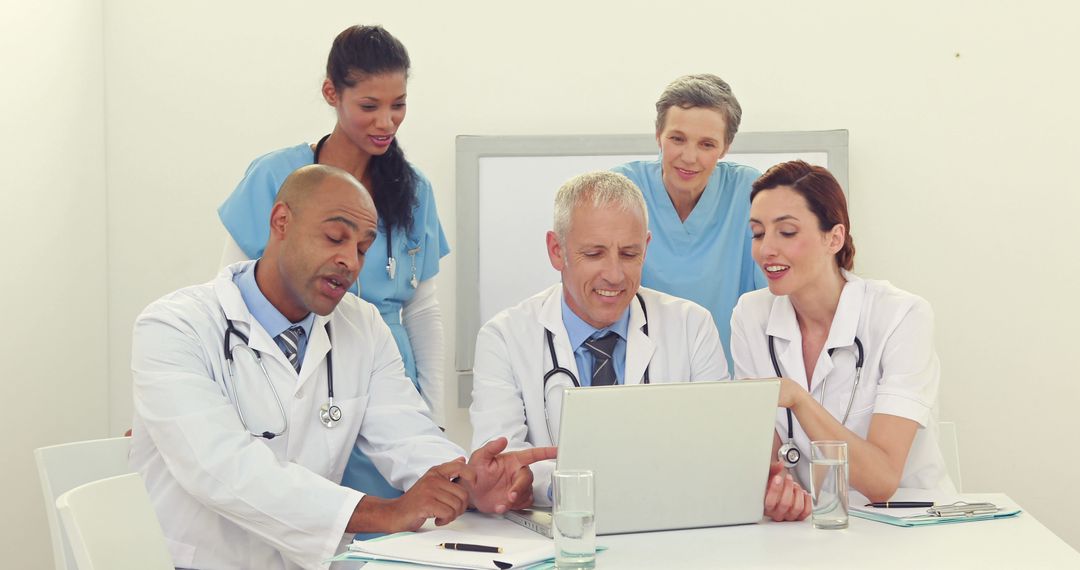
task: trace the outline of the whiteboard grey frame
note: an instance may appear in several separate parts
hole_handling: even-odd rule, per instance
[[[472,372],[476,337],[480,327],[480,299],[476,287],[479,282],[479,163],[483,157],[646,155],[656,153],[657,145],[655,134],[630,134],[625,135],[457,136],[456,141],[456,168],[455,187],[457,202],[457,241],[455,245],[457,269],[457,295],[455,368],[458,378],[458,406],[464,408],[471,404]],[[728,153],[736,154],[818,152],[827,152],[829,168],[849,196],[848,173],[848,130],[831,130],[827,131],[752,132],[738,134]]]

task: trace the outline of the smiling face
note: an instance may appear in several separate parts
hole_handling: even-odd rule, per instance
[[[387,151],[406,115],[406,72],[400,71],[371,75],[358,80],[354,86],[337,89],[329,78],[323,82],[323,95],[327,103],[335,108],[337,115],[336,133],[341,133],[356,147],[368,155],[381,155]]]
[[[607,205],[594,206],[590,198],[581,201],[574,207],[569,228],[561,244],[554,231],[547,234],[547,247],[552,266],[561,272],[564,296],[570,309],[585,322],[598,329],[611,325],[622,316],[639,288],[646,250],[650,237],[643,217],[640,212]]]
[[[702,107],[683,108],[676,106],[667,110],[662,130],[657,135],[657,141],[662,153],[662,176],[664,185],[669,193],[687,193],[695,196],[703,191],[717,163],[727,152],[725,119],[721,113],[715,109]]]
[[[271,240],[263,259],[270,264],[264,268],[261,262],[256,277],[263,292],[279,311],[292,322],[297,322],[313,312],[319,315],[330,314],[356,279],[363,265],[364,256],[376,237],[377,215],[371,199],[355,180],[343,173],[327,176],[302,195],[276,203],[271,214]]]
[[[753,235],[752,256],[768,279],[769,290],[775,295],[791,295],[807,288],[815,288],[840,272],[835,255],[844,244],[845,229],[841,223],[826,231],[821,231],[819,218],[810,210],[804,197],[788,186],[779,186],[771,189],[760,191],[754,197],[750,211],[750,227]]]

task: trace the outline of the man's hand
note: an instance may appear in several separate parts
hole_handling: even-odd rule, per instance
[[[764,503],[764,515],[775,521],[800,521],[805,519],[810,515],[812,508],[812,502],[809,495],[784,469],[781,463],[777,461],[771,464]]]
[[[531,448],[513,452],[501,453],[507,446],[507,438],[498,438],[487,443],[472,454],[468,464],[475,474],[475,481],[467,484],[473,505],[482,512],[495,513],[502,513],[508,510],[526,508],[533,504],[532,489],[533,475],[528,466],[535,462],[555,458],[558,449],[554,447]]]
[[[453,461],[431,468],[401,497],[394,499],[385,499],[367,494],[357,505],[346,531],[351,533],[362,532],[382,532],[389,533],[418,530],[429,518],[434,518],[437,526],[448,524],[462,514],[468,506],[468,491],[454,480],[470,485],[477,478],[466,464],[464,457]]]

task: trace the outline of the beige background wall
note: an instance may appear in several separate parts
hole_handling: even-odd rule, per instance
[[[709,70],[730,81],[744,106],[743,131],[850,129],[852,206],[860,274],[890,280],[929,299],[937,311],[937,343],[943,366],[941,416],[958,422],[966,489],[1007,492],[1076,548],[1080,533],[1068,520],[1080,504],[1069,488],[1080,463],[1071,450],[1080,390],[1076,371],[1080,283],[1073,218],[1080,207],[1073,138],[1080,129],[1080,83],[1074,71],[1080,42],[1072,29],[1080,10],[1074,2],[999,3],[918,0],[897,5],[828,1],[798,3],[646,2],[325,2],[316,9],[285,2],[111,2],[92,4],[47,0],[51,13],[18,5],[26,25],[0,24],[13,29],[0,42],[24,47],[61,26],[61,43],[24,61],[5,48],[2,121],[16,125],[0,156],[44,170],[2,190],[16,210],[39,213],[3,224],[5,249],[17,272],[4,272],[2,292],[18,322],[14,355],[46,354],[42,344],[92,343],[34,366],[22,358],[8,376],[0,414],[10,434],[19,427],[9,489],[17,490],[33,524],[0,523],[23,534],[20,540],[0,539],[2,559],[32,561],[48,552],[28,453],[37,444],[120,432],[130,422],[130,324],[144,305],[167,291],[213,277],[224,237],[214,211],[256,155],[328,133],[334,119],[318,93],[329,42],[348,23],[382,23],[407,44],[414,62],[407,120],[399,134],[409,156],[430,178],[451,245],[455,245],[454,136],[461,134],[552,134],[649,132],[654,99],[670,78]],[[445,259],[439,283],[449,355],[453,355],[455,254]],[[467,413],[450,408],[452,437],[468,441]],[[52,423],[37,420],[34,403],[59,399]],[[48,154],[59,138],[68,151],[60,162]],[[74,314],[70,326],[50,327],[50,317]],[[102,353],[108,332],[108,381]]]
[[[108,429],[107,320],[106,205],[104,91],[101,1],[49,0],[34,2],[0,1],[0,305],[3,309],[3,323],[0,327],[0,452],[4,459],[0,475],[0,566],[7,568],[45,568],[52,563],[45,512],[32,451],[36,447],[103,436]]]

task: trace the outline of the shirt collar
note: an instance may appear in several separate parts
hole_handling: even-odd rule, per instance
[[[832,348],[853,346],[865,293],[865,282],[856,275],[841,268],[841,274],[845,281],[824,348]],[[787,340],[794,340],[800,337],[796,312],[787,295],[775,297],[771,310],[766,334]]]
[[[255,277],[255,270],[257,263],[250,265],[240,272],[233,275],[233,280],[240,292],[242,298],[250,313],[271,338],[275,338],[290,327],[298,325],[304,329],[305,336],[309,338],[314,320],[314,313],[310,313],[303,319],[296,323],[290,321],[267,299],[258,286]]]
[[[630,310],[629,306],[615,323],[601,329],[597,329],[584,321],[569,307],[564,294],[561,296],[562,318],[572,347],[575,352],[584,341],[600,332],[605,334],[609,331],[616,332],[625,342],[628,333]]]

